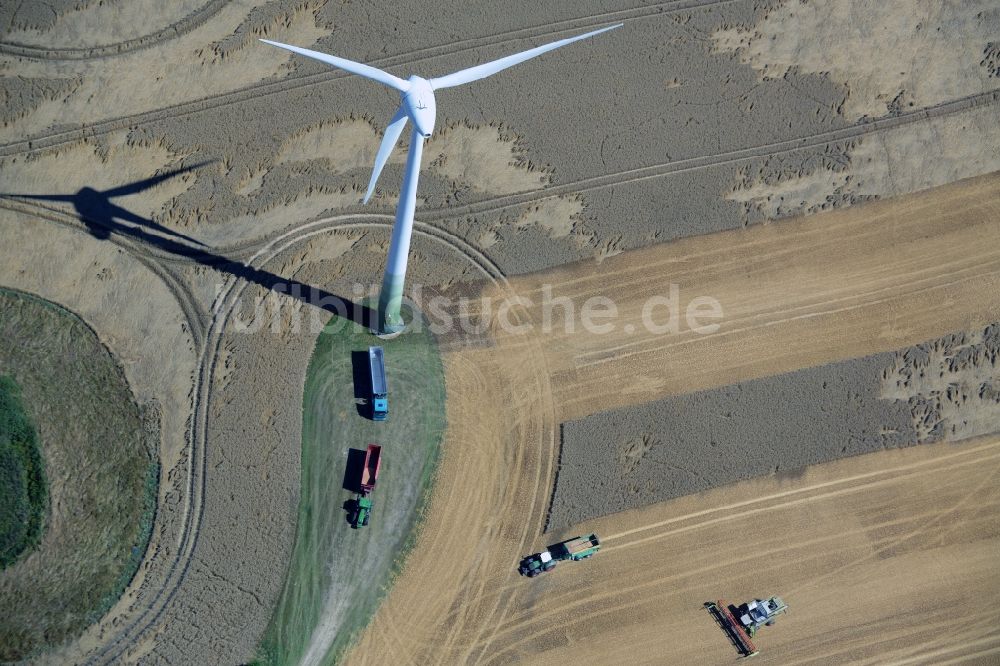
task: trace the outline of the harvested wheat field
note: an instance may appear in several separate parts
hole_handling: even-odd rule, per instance
[[[0,656],[36,664],[618,663],[727,663],[740,653],[704,603],[781,596],[789,612],[752,638],[764,663],[991,663],[998,660],[1000,384],[1000,12],[995,2],[756,0],[540,3],[340,3],[329,0],[51,0],[0,5],[0,292],[61,314],[72,330],[19,314],[0,322],[15,332],[0,360],[4,405],[0,478],[0,607],[18,609],[0,624]],[[414,74],[430,78],[617,24],[622,26],[478,80],[437,90],[435,129],[391,144],[396,90],[257,41],[262,37],[382,68],[390,85]],[[370,335],[412,140],[423,146],[405,291],[407,331],[388,341]],[[598,534],[597,554],[535,578],[518,574],[520,560],[566,538]],[[390,420],[375,421],[366,347],[384,346]],[[373,442],[383,447],[378,488],[361,491],[357,457]],[[385,132],[391,152],[369,203],[362,203]],[[48,584],[44,596],[27,594],[24,572]],[[373,499],[369,527],[358,519],[363,491]],[[105,473],[117,460],[130,471],[116,481]],[[420,97],[410,120],[434,111]]]

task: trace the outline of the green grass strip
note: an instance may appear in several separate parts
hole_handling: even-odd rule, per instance
[[[294,548],[281,599],[259,649],[260,664],[291,664],[300,662],[311,647],[327,647],[320,655],[324,663],[336,663],[370,621],[403,564],[407,552],[413,547],[437,466],[445,424],[445,392],[443,367],[433,336],[425,330],[409,331],[392,340],[379,340],[368,331],[335,317],[319,337],[307,371],[304,392],[300,499]],[[355,496],[343,489],[348,449],[364,450],[370,442],[383,445],[382,468],[373,497],[375,504],[369,526],[352,531],[343,504]],[[370,345],[384,347],[389,396],[389,420],[377,424],[360,414],[355,402],[354,372]]]
[[[38,545],[43,532],[48,501],[48,492],[43,460],[35,429],[23,407],[19,388],[11,377],[0,376],[0,568],[5,568]]]

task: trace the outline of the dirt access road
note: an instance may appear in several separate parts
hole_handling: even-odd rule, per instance
[[[531,295],[530,285],[553,284],[554,293],[611,296],[631,322],[651,290],[672,281],[720,300],[727,315],[714,335],[646,336],[638,346],[611,334],[498,335],[493,348],[448,353],[445,363],[450,409],[441,471],[420,540],[382,608],[350,657],[356,663],[440,663],[564,659],[571,654],[605,664],[622,645],[654,661],[666,654],[730,659],[736,655],[700,604],[715,597],[783,592],[796,614],[795,627],[763,633],[765,654],[784,663],[822,659],[934,661],[1000,649],[996,616],[975,602],[1000,585],[993,569],[1000,550],[992,507],[998,500],[993,480],[1000,448],[997,441],[922,447],[830,463],[795,478],[766,477],[572,528],[572,533],[594,528],[606,538],[606,552],[586,565],[565,565],[547,579],[529,582],[516,576],[516,560],[567,533],[542,536],[542,524],[555,470],[559,421],[608,408],[909,345],[984,321],[1000,313],[1000,248],[997,243],[1000,177],[986,177],[903,198],[740,232],[728,232],[627,253],[604,262],[563,268],[507,285],[518,294]],[[619,391],[635,384],[635,375],[649,377],[634,394]],[[517,321],[539,324],[538,313],[528,310]],[[747,552],[758,554],[758,568],[746,568]],[[584,353],[604,362],[578,363]]]

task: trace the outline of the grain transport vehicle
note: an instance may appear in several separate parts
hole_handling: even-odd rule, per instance
[[[369,347],[369,361],[371,394],[372,419],[376,421],[384,421],[388,415],[387,386],[384,363],[384,355],[382,347]]]
[[[364,465],[361,470],[361,475],[357,486],[364,497],[374,489],[380,468],[381,460],[381,446],[376,444],[369,444],[367,450]]]
[[[600,549],[600,541],[595,533],[588,536],[578,536],[556,544],[550,545],[546,551],[523,558],[519,566],[519,573],[524,576],[533,577],[554,569],[558,561],[565,560],[576,561],[589,558]]]
[[[373,500],[369,497],[359,496],[356,500],[353,513],[351,517],[351,528],[358,529],[368,525],[371,511],[374,504]]]
[[[368,495],[374,490],[376,484],[381,462],[381,446],[376,444],[369,444],[366,453],[364,464],[360,471],[360,476],[357,481],[358,495],[354,502],[350,516],[351,528],[358,529],[368,525],[374,502]]]

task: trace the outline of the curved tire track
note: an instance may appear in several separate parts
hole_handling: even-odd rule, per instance
[[[74,129],[43,132],[22,140],[0,145],[0,157],[77,142],[92,137],[143,124],[176,118],[349,77],[349,73],[331,69],[312,74],[287,77],[279,81],[267,81],[244,88],[158,109],[105,120]],[[553,27],[558,26],[557,32],[595,27],[611,20],[633,20],[734,2],[737,0],[671,0],[647,7],[601,13],[478,37],[425,47],[373,60],[367,63],[382,69],[413,64],[518,40],[551,35]]]
[[[173,271],[165,266],[158,256],[147,251],[141,242],[119,234],[114,233],[106,240],[127,252],[163,281],[168,290],[179,304],[196,348],[201,348],[205,333],[205,326],[204,322],[207,317],[190,291]],[[0,198],[0,208],[5,209],[41,219],[84,233],[88,233],[75,215],[56,208],[33,202],[30,203],[8,198]]]
[[[152,47],[187,33],[199,27],[212,18],[227,4],[228,0],[210,0],[208,3],[179,20],[155,32],[139,37],[112,44],[92,47],[70,48],[51,48],[15,42],[0,42],[0,54],[39,60],[85,60],[112,57]]]
[[[236,299],[248,283],[233,278],[222,301],[229,307],[220,319],[221,311],[213,318],[206,336],[201,336],[202,326],[194,300],[173,273],[158,264],[165,259],[186,260],[150,251],[140,243],[116,235],[112,240],[163,278],[183,309],[194,336],[203,342],[199,373],[194,396],[196,418],[192,426],[190,458],[188,511],[178,553],[167,575],[168,584],[160,588],[144,612],[93,658],[98,661],[117,658],[157,622],[183,581],[198,537],[198,524],[204,509],[199,495],[205,484],[204,449],[210,397],[210,381],[219,352],[226,321]],[[762,156],[771,153],[798,149],[844,139],[930,117],[940,116],[996,101],[1000,93],[994,90],[896,117],[766,146],[632,170],[531,192],[495,198],[470,204],[464,208],[488,206],[485,211],[560,194],[556,190],[575,191],[597,189],[619,183],[666,175],[677,171]],[[246,250],[260,247],[252,262],[267,253],[264,263],[291,245],[335,227],[340,228],[385,226],[391,214],[346,214],[328,218],[282,233],[270,240],[262,239],[239,249]],[[502,278],[503,274],[495,262],[460,237],[421,221],[415,225],[418,234],[434,237],[465,253],[469,249],[477,258],[475,263],[486,267],[486,273]],[[49,214],[30,213],[57,223],[79,228],[79,224],[58,218],[65,213],[35,204],[12,205],[9,199],[0,205],[21,212],[41,208]],[[421,217],[432,220],[463,214],[462,207],[447,209],[442,207],[437,218],[434,211]],[[365,217],[375,221],[352,224],[342,221]]]
[[[194,417],[189,443],[189,473],[187,506],[177,552],[168,569],[164,583],[149,600],[145,608],[111,640],[89,658],[90,663],[112,663],[123,657],[129,648],[154,628],[185,580],[200,534],[200,523],[204,514],[203,493],[206,481],[207,434],[212,396],[211,381],[220,353],[229,317],[238,303],[244,289],[252,283],[232,276],[213,308],[214,314],[202,351],[194,394]],[[366,221],[356,221],[357,215],[344,215],[299,227],[280,235],[257,252],[248,264],[261,266],[296,244],[316,235],[339,229],[386,227],[391,224],[391,216],[373,215]],[[414,229],[415,235],[428,237],[454,248],[478,267],[492,280],[506,281],[495,263],[463,239],[443,230],[418,222]]]
[[[945,471],[1000,460],[1000,455],[995,452],[999,442],[992,443],[920,461],[851,476],[709,509],[634,528],[603,538],[602,543],[624,538],[624,543],[607,546],[601,550],[607,552],[669,537],[681,533],[708,528],[718,524],[747,519],[752,516],[846,495],[855,494],[923,475],[938,475]],[[586,613],[572,613],[578,609],[599,608],[601,613],[621,611],[634,602],[638,593],[655,588],[665,582],[711,573],[739,563],[742,559],[737,557],[730,561],[714,562],[700,570],[669,573],[610,591],[600,591],[582,597],[565,592],[566,602],[556,610],[548,609],[543,612],[522,609],[516,619],[501,629],[500,633],[509,638],[502,651],[493,655],[499,662],[506,653],[518,654],[517,648],[537,638],[548,630],[544,620],[559,616],[571,616],[574,623],[585,621]],[[888,546],[912,537],[911,532],[889,539]],[[845,566],[852,566],[879,556],[876,552]],[[645,531],[653,531],[648,535],[632,539],[626,538]],[[762,557],[780,553],[786,548],[780,547]],[[863,532],[869,528],[861,527],[855,531]],[[843,534],[831,538],[843,538]]]

